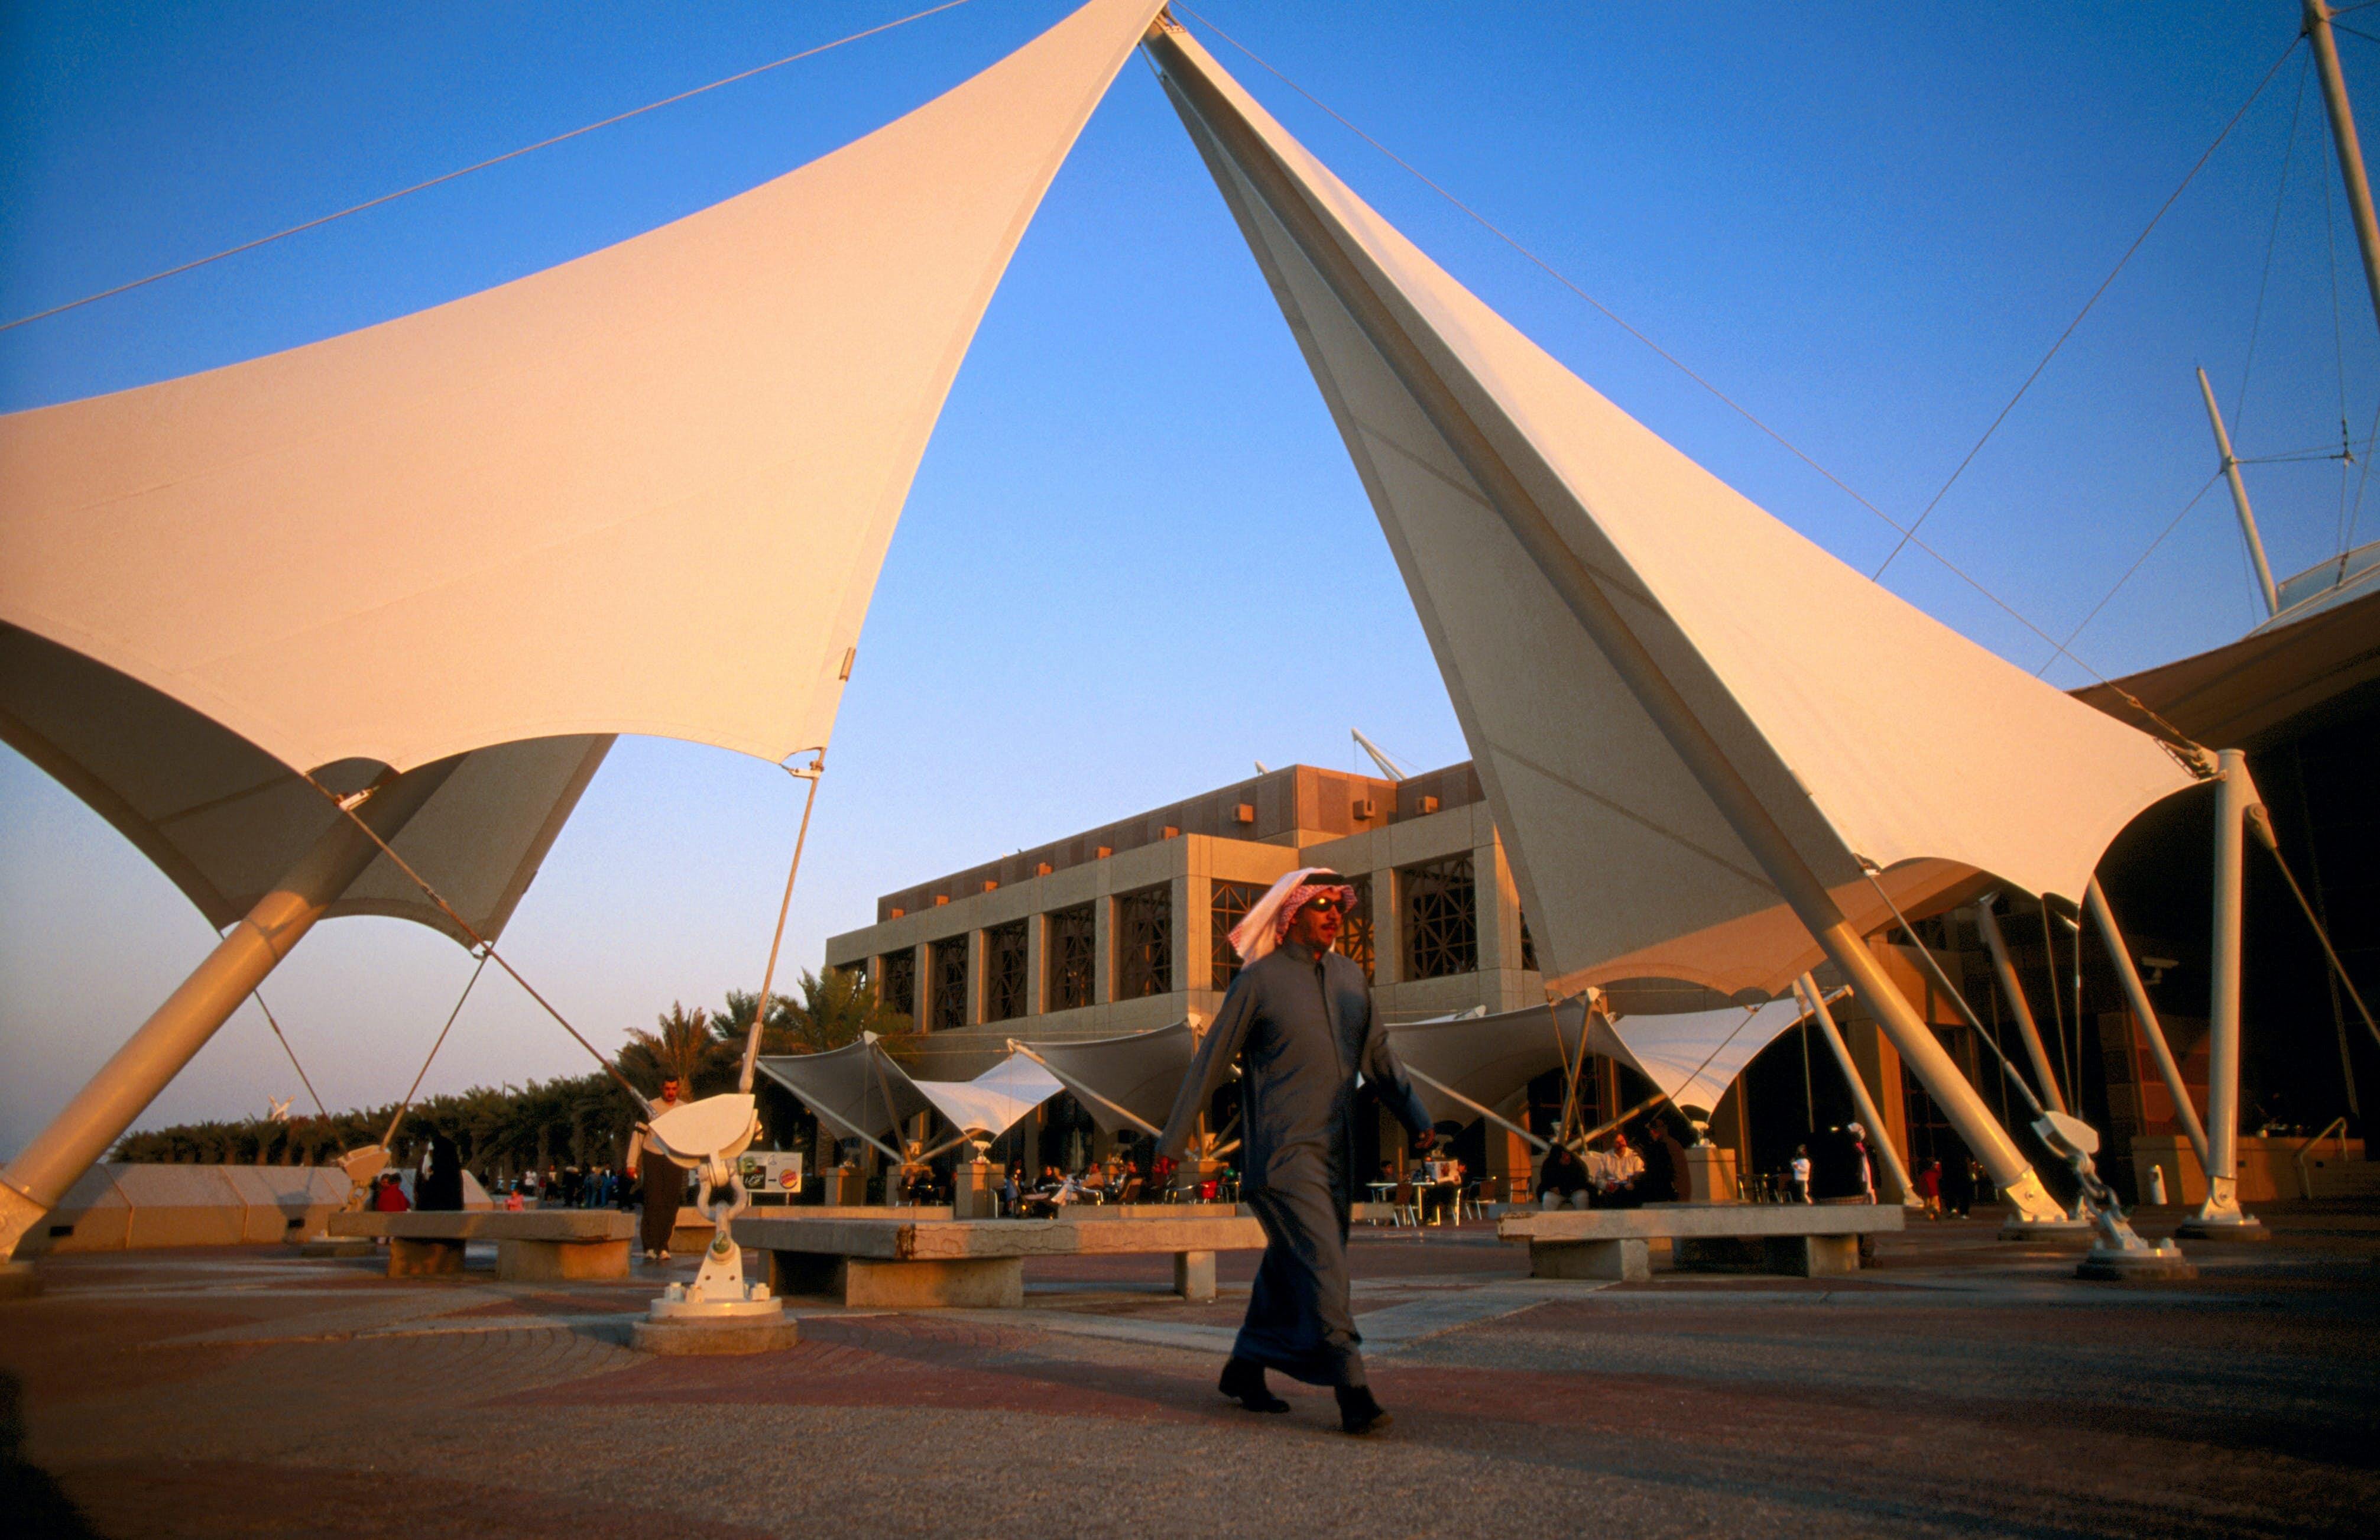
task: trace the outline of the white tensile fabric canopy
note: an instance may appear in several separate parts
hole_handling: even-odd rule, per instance
[[[880,1141],[907,1118],[934,1107],[882,1048],[874,1033],[864,1033],[861,1039],[838,1049],[815,1054],[762,1057],[755,1061],[759,1069],[790,1091],[817,1115],[843,1134]]]
[[[334,790],[476,749],[396,845],[483,935],[494,936],[616,732],[677,736],[776,758],[825,745],[882,555],[931,428],[990,297],[1059,164],[1157,7],[1154,0],[1096,0],[1001,63],[875,133],[759,188],[609,249],[437,308],[266,358],[116,394],[0,418],[0,734],[134,840],[219,927],[237,917],[338,815],[290,770],[319,770]],[[383,857],[332,912],[389,913],[454,929]],[[747,598],[768,623],[754,629],[686,624],[683,596]]]
[[[1541,1073],[1563,1071],[1576,1061],[1583,1029],[1587,1051],[1636,1068],[1679,1105],[1711,1110],[1749,1062],[1803,1015],[1799,1003],[1790,996],[1749,1009],[1629,1014],[1609,1021],[1577,998],[1512,1012],[1392,1024],[1388,1028],[1393,1050],[1415,1078],[1415,1088],[1434,1121],[1467,1123],[1479,1116],[1479,1109],[1500,1110]],[[1111,1133],[1137,1126],[1098,1099],[1104,1098],[1160,1127],[1189,1066],[1196,1040],[1184,1024],[1152,1031],[1084,1042],[1029,1045],[1079,1097],[1085,1110]]]
[[[1272,287],[1340,427],[1415,603],[1466,734],[1556,989],[1640,978],[1681,978],[1730,995],[1774,996],[1820,954],[1767,876],[1507,520],[1542,518],[1638,639],[1794,850],[1863,931],[1889,921],[1861,873],[1871,863],[1905,906],[1925,906],[1987,874],[2028,891],[2079,895],[2107,843],[2143,807],[2193,782],[2180,762],[2147,736],[2073,701],[1900,600],[1745,500],[1588,387],[1439,269],[1294,141],[1196,42],[1163,22],[1151,42],[1169,90]]]
[[[1390,1027],[1391,1045],[1409,1071],[1419,1072],[1415,1085],[1434,1120],[1467,1122],[1478,1115],[1477,1107],[1498,1110],[1540,1074],[1565,1070],[1576,1059],[1584,1028],[1586,1051],[1630,1064],[1679,1106],[1712,1110],[1748,1063],[1804,1014],[1795,999],[1790,996],[1748,1009],[1733,1006],[1713,1011],[1627,1014],[1610,1019],[1587,1012],[1582,998],[1507,1013],[1398,1024]]]
[[[1060,1081],[1025,1054],[1013,1053],[967,1082],[912,1081],[916,1088],[960,1132],[997,1137],[1063,1088]]]
[[[762,186],[630,240],[484,292],[336,338],[193,376],[0,419],[0,617],[153,685],[298,770],[362,758],[401,770],[487,745],[558,734],[631,732],[702,741],[776,760],[825,743],[880,563],[934,421],[989,298],[1051,177],[1157,6],[1149,0],[1096,0],[1013,55],[871,135]],[[761,627],[688,625],[677,598],[746,596],[769,617]]]
[[[1498,1109],[1542,1073],[1563,1070],[1576,1060],[1582,1025],[1588,1018],[1584,1000],[1572,999],[1552,1005],[1500,1013],[1392,1024],[1388,1031],[1393,1050],[1415,1078],[1415,1088],[1434,1121],[1469,1123],[1479,1113],[1458,1097],[1490,1110]],[[1605,1033],[1598,1017],[1590,1030],[1589,1051],[1610,1051],[1594,1039]]]
[[[873,1033],[840,1049],[816,1054],[762,1057],[757,1066],[842,1133],[881,1141],[908,1118],[921,1112],[938,1111],[961,1132],[998,1136],[1062,1087],[1059,1080],[1024,1055],[1013,1053],[969,1082],[948,1082],[914,1079],[882,1048]]]
[[[1620,1051],[1612,1055],[1634,1065],[1678,1107],[1711,1111],[1747,1065],[1781,1035],[1796,1026],[1807,1013],[1796,999],[1790,996],[1751,1009],[1730,1008],[1714,1011],[1621,1016],[1596,1036],[1615,1039]],[[1610,1051],[1597,1043],[1598,1051]]]
[[[1108,1134],[1160,1129],[1169,1116],[1176,1094],[1196,1053],[1196,1038],[1185,1022],[1164,1027],[1110,1038],[1029,1044],[1034,1053],[1075,1093],[1083,1110]]]
[[[271,756],[172,698],[23,630],[0,624],[0,736],[102,816],[153,862],[218,930],[237,921],[342,815],[328,800]],[[505,744],[468,753],[391,843],[406,862],[423,873],[481,938],[496,939],[613,742],[609,735],[577,735]],[[377,856],[326,913],[386,915],[426,924],[468,944],[468,940],[385,855]],[[344,794],[370,783],[373,767],[350,764],[323,770],[323,783]]]

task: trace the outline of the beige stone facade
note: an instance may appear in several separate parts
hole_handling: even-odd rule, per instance
[[[940,1079],[972,1075],[1004,1053],[1006,1038],[1075,1039],[1114,1036],[1216,1013],[1232,963],[1224,937],[1238,904],[1297,867],[1328,866],[1359,880],[1366,899],[1342,948],[1357,955],[1367,933],[1378,1008],[1391,1020],[1511,1008],[1543,1000],[1512,873],[1475,775],[1467,762],[1399,782],[1297,765],[880,898],[877,923],[830,939],[827,965],[865,968],[879,995],[933,1033],[937,1048],[922,1073]],[[1090,966],[1081,967],[1086,928]]]

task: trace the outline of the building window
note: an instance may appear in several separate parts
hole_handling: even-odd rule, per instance
[[[1027,1010],[1027,922],[1021,919],[984,930],[986,976],[985,981],[985,1020],[991,1023],[1025,1015]]]
[[[1375,957],[1375,927],[1371,905],[1371,888],[1368,875],[1355,875],[1348,879],[1355,893],[1355,907],[1345,916],[1335,950],[1359,964],[1367,982],[1373,980]]]
[[[1520,916],[1521,964],[1524,971],[1539,971],[1539,965],[1533,936],[1524,913]]]
[[[931,944],[931,998],[929,1009],[929,1030],[946,1030],[965,1025],[968,958],[968,940],[963,933]]]
[[[1240,969],[1241,961],[1230,939],[1231,929],[1240,924],[1267,889],[1262,885],[1215,880],[1211,885],[1211,988],[1226,988]]]
[[[912,947],[884,955],[880,1001],[887,1009],[913,1018],[917,1013],[917,957],[916,949]]]
[[[1172,988],[1171,884],[1162,884],[1115,898],[1116,964],[1115,1000],[1126,1000],[1170,993]]]
[[[1405,937],[1405,976],[1413,980],[1439,977],[1476,972],[1475,887],[1471,855],[1465,854],[1400,870],[1399,885],[1402,891]]]
[[[1094,1000],[1096,958],[1094,905],[1087,903],[1050,913],[1048,916],[1048,1011],[1061,1011],[1089,1006]]]

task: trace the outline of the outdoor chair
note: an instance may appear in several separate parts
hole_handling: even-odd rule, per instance
[[[1421,1237],[1421,1220],[1417,1205],[1417,1193],[1409,1174],[1400,1176],[1392,1200],[1391,1210],[1391,1228],[1412,1228],[1417,1239]]]

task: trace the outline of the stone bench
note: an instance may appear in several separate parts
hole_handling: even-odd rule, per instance
[[[1188,1301],[1212,1300],[1216,1295],[1215,1253],[1225,1250],[1261,1250],[1266,1241],[1254,1219],[1229,1216],[1100,1219],[926,1220],[807,1219],[747,1214],[733,1222],[737,1242],[771,1255],[771,1289],[779,1295],[824,1295],[850,1306],[905,1308],[1020,1308],[1023,1304],[1023,1263],[1032,1256],[1172,1253],[1175,1291]]]
[[[468,1242],[495,1242],[498,1279],[508,1281],[613,1279],[627,1277],[630,1242],[638,1231],[635,1217],[611,1209],[539,1209],[338,1213],[330,1217],[327,1230],[334,1237],[366,1237],[389,1240],[389,1278],[461,1274]]]
[[[1861,1237],[1904,1229],[1904,1212],[1899,1206],[1679,1204],[1651,1205],[1633,1209],[1524,1211],[1507,1214],[1498,1220],[1499,1241],[1529,1243],[1533,1278],[1644,1280],[1650,1277],[1650,1241],[1668,1239],[1680,1269],[1751,1264],[1767,1271],[1802,1277],[1839,1276],[1857,1271]]]

